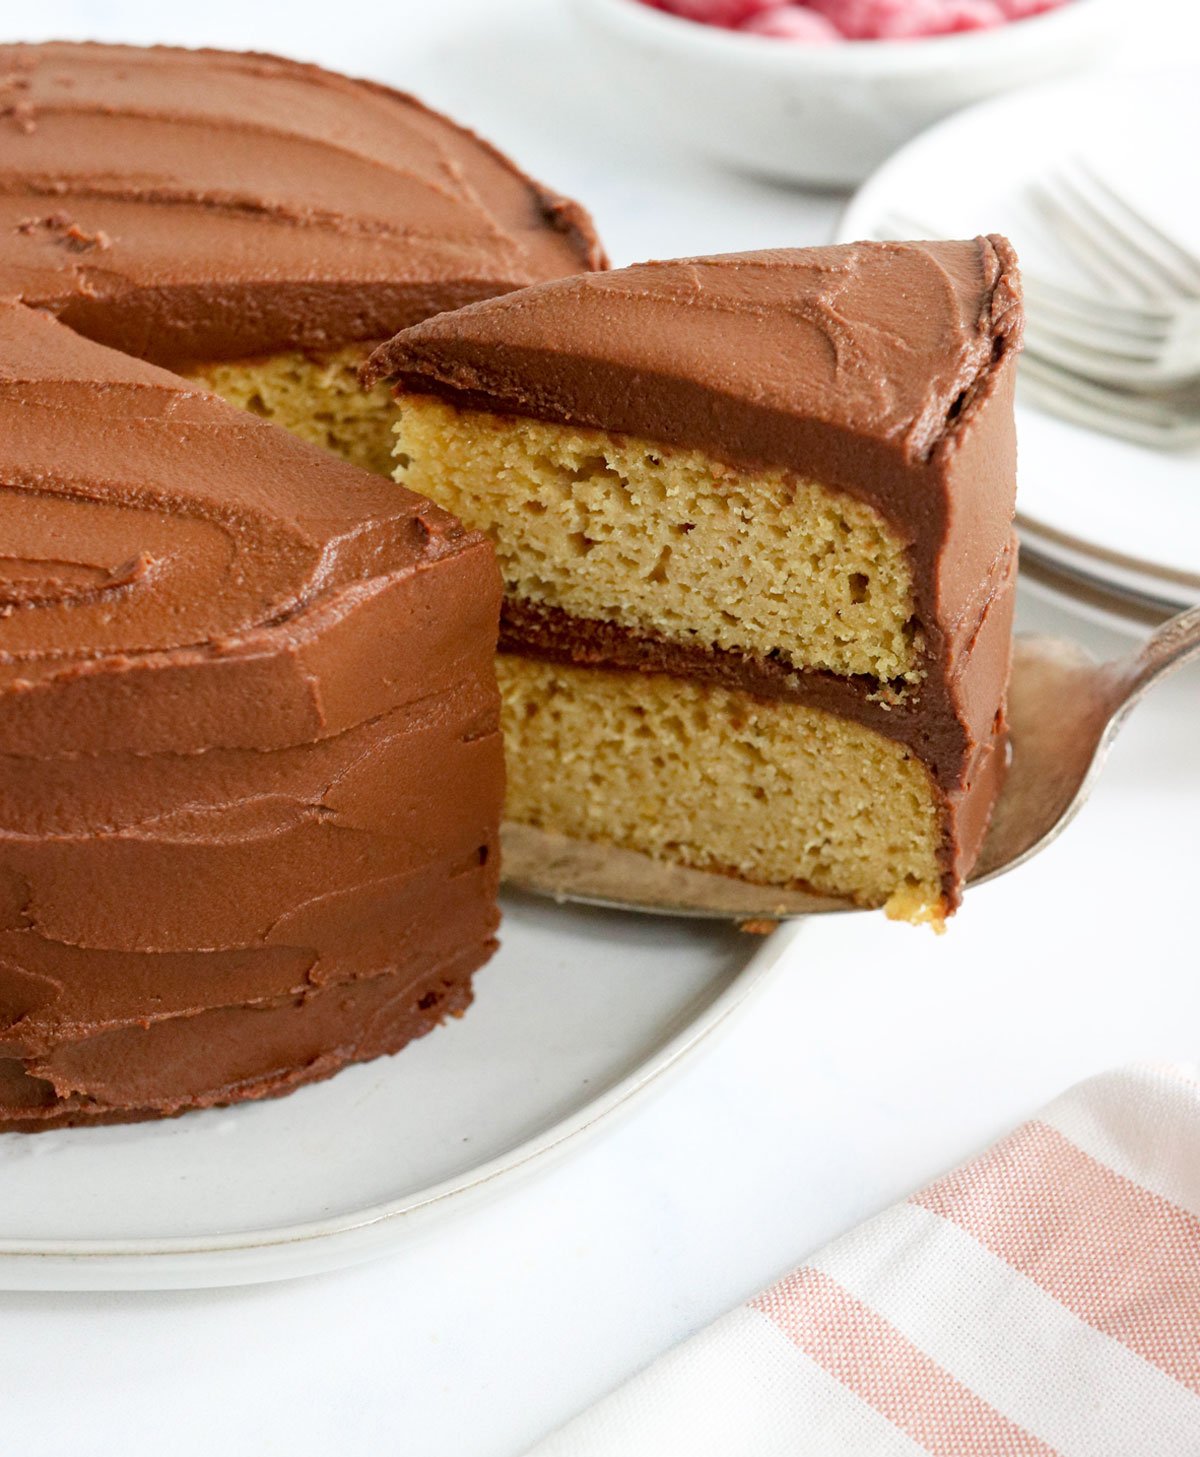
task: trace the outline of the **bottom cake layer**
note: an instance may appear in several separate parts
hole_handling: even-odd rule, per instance
[[[278,1096],[332,1075],[348,1064],[394,1053],[471,1004],[471,976],[495,950],[495,940],[473,945],[449,962],[414,979],[410,972],[391,972],[259,1005],[220,1008],[108,1033],[70,1047],[62,1060],[0,1058],[0,1132],[33,1132],[55,1127],[136,1121],[171,1116],[190,1110]]]
[[[944,835],[940,798],[930,773],[906,746],[857,723],[822,710],[667,675],[569,666],[502,653],[497,661],[508,769],[507,818],[577,838],[606,842],[697,868],[730,873],[756,883],[804,887],[886,909],[897,918],[940,921],[944,911],[940,849]]]

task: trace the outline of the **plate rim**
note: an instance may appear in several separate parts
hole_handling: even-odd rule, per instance
[[[1153,564],[1136,557],[1128,556],[1045,524],[1019,509],[1014,520],[1018,530],[1037,538],[1036,549],[1069,567],[1073,565],[1072,557],[1084,558],[1092,566],[1103,583],[1118,592],[1127,582],[1144,581],[1150,595],[1155,590],[1185,589],[1185,596],[1179,599],[1181,609],[1192,604],[1200,590],[1200,574]],[[1102,573],[1106,566],[1115,568],[1125,576],[1116,576]]]
[[[1108,589],[1104,583],[1090,583],[1069,574],[1060,574],[1055,565],[1038,560],[1035,553],[1024,552],[1019,579],[1027,590],[1064,611],[1123,636],[1141,642],[1170,618],[1170,608],[1159,612],[1147,603],[1132,600]]]
[[[382,1240],[354,1249],[355,1237],[405,1229],[436,1209],[458,1209],[473,1196],[494,1194],[607,1123],[657,1085],[728,1022],[783,964],[804,923],[799,920],[783,924],[769,934],[705,1007],[628,1074],[571,1113],[508,1150],[466,1171],[405,1195],[325,1218],[200,1237],[186,1235],[93,1240],[79,1239],[0,1238],[0,1290],[39,1289],[53,1290],[195,1288],[272,1281],[360,1262],[389,1247]],[[322,1251],[322,1256],[305,1262],[299,1251]],[[256,1266],[253,1259],[271,1260],[276,1262]]]

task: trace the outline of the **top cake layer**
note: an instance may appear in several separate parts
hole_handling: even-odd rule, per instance
[[[657,262],[549,283],[425,321],[376,351],[368,370],[397,379],[401,391],[438,396],[471,409],[515,415],[701,452],[745,473],[780,471],[863,500],[889,522],[911,565],[914,669],[932,687],[957,683],[959,656],[978,639],[980,623],[1010,575],[1016,456],[1010,393],[1022,322],[1019,279],[1011,246],[1000,237],[957,242],[876,243]],[[987,677],[1003,682],[1006,652]]]
[[[480,139],[406,95],[287,60],[252,54],[56,43],[0,47],[0,295],[49,309],[91,339],[159,363],[238,358],[297,348],[324,349],[381,337],[446,308],[604,264],[589,216],[575,204],[540,187]]]

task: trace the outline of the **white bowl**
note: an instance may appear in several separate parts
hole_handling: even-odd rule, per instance
[[[573,0],[625,101],[638,104],[700,150],[741,171],[827,187],[844,187],[862,180],[910,137],[956,109],[1007,90],[1077,71],[1099,59],[1116,37],[1119,19],[1129,17],[1128,0],[1069,0],[1058,9],[992,29],[907,41],[856,41],[812,46],[699,24],[651,8],[635,0]]]

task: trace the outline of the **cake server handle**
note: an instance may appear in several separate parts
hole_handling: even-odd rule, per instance
[[[1180,613],[1160,626],[1135,654],[1112,665],[1117,671],[1117,682],[1120,696],[1114,706],[1112,724],[1115,729],[1155,683],[1189,662],[1200,659],[1200,604]]]

